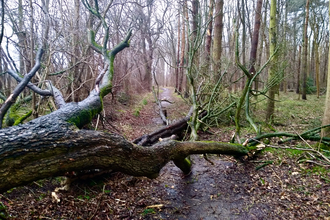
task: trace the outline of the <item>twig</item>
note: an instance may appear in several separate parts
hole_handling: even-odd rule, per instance
[[[266,144],[264,145],[267,147],[282,149],[289,149],[305,151],[313,152],[319,155],[330,164],[330,160],[320,152],[311,148],[301,148],[293,147],[281,146],[277,146]],[[252,140],[253,140],[259,143],[263,143],[260,141],[252,138]]]
[[[295,131],[295,132],[299,137],[302,141],[303,140],[304,143],[308,145],[306,146],[309,146],[313,151],[314,152],[318,154],[319,155],[324,159],[330,164],[330,160],[320,152],[316,150],[313,149],[307,141],[303,138]]]
[[[2,194],[0,194],[0,198],[4,198],[5,199],[11,203],[12,203],[14,202]]]
[[[103,193],[101,193],[101,196],[98,200],[97,206],[94,212],[90,217],[89,220],[93,219],[93,218],[97,212],[99,208],[100,204],[102,200],[102,198],[104,194],[104,187],[103,189]]]
[[[100,115],[101,114],[98,114],[97,120],[95,128],[96,131],[99,123]]]
[[[326,165],[315,161],[309,160],[307,160],[303,162],[312,163],[313,163],[320,166],[326,167],[330,167],[330,165]]]

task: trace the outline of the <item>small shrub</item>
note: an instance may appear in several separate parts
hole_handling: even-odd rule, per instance
[[[150,208],[148,208],[144,210],[142,214],[144,216],[150,214],[155,214],[156,213],[154,209]]]
[[[133,114],[135,117],[139,117],[140,115],[140,108],[136,108],[138,109],[135,109]]]
[[[144,98],[142,101],[143,106],[144,105],[147,105],[148,103],[148,101]]]
[[[307,80],[306,85],[307,83],[307,88],[306,93],[309,94],[315,94],[317,90],[316,86],[314,85],[314,81],[312,77],[308,77]]]

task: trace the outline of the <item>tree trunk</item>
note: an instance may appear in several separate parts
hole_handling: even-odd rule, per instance
[[[200,30],[197,30],[201,28],[199,24],[200,24],[199,13],[199,0],[193,0],[192,3],[192,24],[191,43],[191,49],[195,50],[195,54],[193,58],[193,63],[195,64],[195,68],[193,68],[197,70],[195,72],[199,70],[199,47],[196,46],[198,41],[197,36],[199,34]],[[196,74],[193,75],[197,75],[197,72]]]
[[[306,12],[304,28],[303,44],[303,48],[302,71],[302,75],[303,79],[302,84],[302,99],[305,100],[307,99],[306,92],[307,94],[307,71],[308,71],[307,67],[308,47],[308,32],[307,34],[308,28],[309,10],[309,0],[307,0],[306,5]]]
[[[319,44],[317,41],[315,44],[315,78],[317,90],[317,98],[319,98],[320,94],[320,65],[319,48]]]
[[[323,118],[322,123],[322,125],[325,125],[330,124],[330,49],[328,52],[328,63],[327,88],[325,104],[325,109]],[[321,137],[330,137],[330,127],[329,127],[322,129],[321,133]],[[330,0],[329,2],[329,11],[330,9]],[[330,22],[330,18],[329,16],[329,20]],[[329,38],[330,40],[330,37]]]
[[[300,83],[301,85],[300,81],[300,77],[301,73],[300,75],[301,70],[300,72],[301,68],[301,46],[299,45],[298,57],[298,61],[297,74],[297,81],[296,94],[300,94]]]
[[[212,38],[213,24],[213,16],[214,4],[214,0],[210,0],[209,5],[209,17],[208,15],[209,22],[206,34],[206,39],[205,48],[206,54],[205,63],[206,61],[205,73],[207,73],[209,71],[211,51]]]
[[[237,6],[239,16],[242,26],[242,53],[241,51],[242,59],[242,63],[244,67],[246,64],[246,27],[246,22],[245,15],[246,17],[245,8],[245,0],[238,0],[237,2],[238,8]],[[246,84],[246,78],[243,76],[241,80],[241,88],[243,91]],[[239,2],[239,1],[241,1],[241,7]]]
[[[283,24],[283,32],[284,32],[283,36],[286,36],[287,35],[287,31],[288,11],[288,2],[285,2],[284,7],[285,5],[285,16]],[[283,88],[283,92],[286,93],[287,93],[288,83],[288,77],[285,76],[286,72],[287,71],[283,71]],[[284,48],[287,48],[287,41],[286,37],[284,37],[283,42],[284,40],[283,44]],[[285,50],[283,56],[284,54],[284,58],[287,59],[287,56],[288,52],[289,51]]]
[[[181,51],[180,66],[179,83],[178,90],[182,95],[183,89],[184,68],[185,62],[186,42],[186,35],[185,37],[186,28],[185,19],[184,19],[186,12],[187,8],[186,7],[186,0],[185,0],[183,5],[182,8],[182,18],[183,16],[182,22],[181,43]]]
[[[259,37],[259,32],[261,21],[261,14],[262,4],[263,0],[258,0],[255,13],[255,21],[253,34],[252,39],[250,55],[250,66],[249,71],[252,75],[256,73],[255,66],[257,54],[258,45]]]
[[[274,54],[277,44],[277,35],[276,37],[277,31],[276,6],[276,0],[271,0],[270,15],[269,37],[270,47],[270,55]],[[266,121],[271,122],[272,122],[274,114],[275,108],[275,94],[276,94],[278,90],[278,86],[272,86],[269,90],[268,95],[269,97],[267,105],[266,116]],[[270,81],[275,77],[276,73],[277,55],[275,55],[271,60],[271,65],[268,72],[268,81]]]
[[[214,71],[214,80],[216,83],[219,79],[221,74],[221,60],[222,46],[222,42],[223,22],[223,7],[224,1],[222,0],[216,0],[215,7],[215,15],[214,34],[213,51]]]
[[[181,15],[180,13],[180,9],[179,8],[178,19],[178,27],[177,32],[178,30],[177,48],[177,57],[176,61],[175,78],[175,92],[179,92],[179,81],[180,59],[180,42],[181,38],[180,40],[181,23],[180,19]]]
[[[313,47],[312,62],[314,67],[313,71],[310,71],[315,73],[315,82],[317,90],[317,98],[319,98],[320,94],[320,57],[319,52],[320,40],[323,38],[319,39],[319,33],[320,27],[316,18],[316,13],[314,10],[314,15],[311,24],[311,28],[313,32]]]
[[[24,47],[24,43],[26,35],[25,31],[23,29],[24,20],[23,15],[23,5],[22,0],[19,0],[18,3],[18,14],[19,24],[17,38],[18,36],[18,43],[21,50],[19,54],[19,62],[20,70],[19,68],[20,73],[23,73],[24,71]]]

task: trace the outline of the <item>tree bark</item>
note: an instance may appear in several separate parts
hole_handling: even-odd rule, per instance
[[[306,96],[307,90],[307,74],[308,68],[307,68],[308,42],[308,33],[307,35],[308,28],[309,10],[309,0],[307,0],[306,5],[306,12],[304,28],[303,45],[303,57],[302,61],[303,65],[302,70],[302,76],[303,80],[302,85],[302,99],[305,100],[307,99],[307,94]]]
[[[187,8],[186,7],[186,0],[184,0],[184,2],[182,8],[182,22],[181,43],[181,54],[180,63],[179,76],[179,80],[178,91],[181,95],[183,91],[183,87],[184,69],[185,62],[186,44],[186,38],[185,34],[186,30],[185,17],[184,19],[186,12]]]
[[[296,94],[300,94],[300,77],[301,73],[300,75],[301,69],[301,47],[299,44],[298,59],[297,74],[297,81]]]
[[[270,47],[269,52],[270,50],[270,54],[274,54],[277,44],[277,29],[276,8],[276,0],[271,0],[270,15],[269,37]],[[269,90],[268,97],[269,97],[267,105],[266,116],[266,121],[271,122],[272,122],[274,116],[275,106],[275,94],[276,94],[278,90],[278,86],[277,85],[273,85]],[[268,74],[269,76],[268,81],[270,81],[275,77],[276,73],[277,54],[271,59],[271,65],[269,69]]]
[[[206,72],[208,72],[210,63],[211,53],[212,36],[213,26],[213,16],[214,4],[214,0],[210,0],[209,3],[209,14],[208,16],[209,22],[206,34],[205,53],[206,51],[206,69],[205,67]]]
[[[323,125],[329,124],[330,120],[330,49],[328,52],[328,64],[327,81],[327,88],[325,104],[325,109],[323,118],[322,122],[322,126]],[[321,137],[330,137],[330,128],[328,127],[323,129],[322,129],[321,133]],[[330,0],[329,2],[329,11],[330,9]],[[329,16],[329,20],[330,22],[330,18]]]
[[[191,108],[191,109],[187,116],[181,119],[176,122],[171,124],[151,133],[138,138],[133,141],[133,143],[142,146],[150,146],[158,142],[160,138],[166,138],[171,136],[174,135],[180,136],[183,131],[188,128],[188,122],[190,119],[193,112],[193,108]],[[208,112],[204,111],[200,113],[199,118],[200,119],[204,117],[207,113]]]
[[[223,7],[224,1],[222,0],[216,0],[215,7],[215,12],[214,31],[214,38],[213,51],[214,71],[214,82],[216,82],[219,80],[221,73],[221,60],[222,46],[222,42],[223,22]]]
[[[252,39],[250,55],[250,64],[249,71],[251,75],[255,74],[256,70],[255,71],[255,66],[257,54],[258,45],[259,37],[259,32],[261,21],[261,14],[262,4],[263,0],[258,0],[255,15],[255,21],[253,34]]]
[[[178,36],[177,43],[177,56],[176,61],[175,78],[175,92],[179,93],[179,81],[180,59],[180,38],[181,32],[180,34],[181,28],[181,23],[180,19],[181,15],[180,13],[180,9],[179,8],[178,19],[178,26],[177,31],[178,33],[177,38]]]

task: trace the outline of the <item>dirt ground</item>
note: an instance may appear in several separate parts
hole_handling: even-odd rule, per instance
[[[172,163],[167,164],[162,170],[159,177],[152,180],[142,177],[133,177],[119,173],[113,173],[94,179],[74,183],[68,192],[61,192],[57,194],[61,201],[57,202],[53,201],[51,194],[54,189],[60,185],[60,178],[52,178],[35,182],[27,186],[15,188],[5,193],[0,195],[0,201],[7,208],[1,211],[10,219],[201,219],[205,220],[218,219],[330,219],[330,174],[322,169],[306,163],[297,163],[297,159],[303,155],[288,154],[283,150],[269,150],[257,155],[249,160],[239,161],[231,157],[219,155],[210,155],[209,159],[213,164],[205,160],[202,155],[191,156],[193,163],[192,173],[188,176],[184,176],[180,170]],[[105,101],[107,122],[103,125],[105,130],[120,132],[130,140],[157,129],[161,124],[155,111],[155,104],[150,101],[140,105],[139,115],[135,116],[135,110],[116,102],[116,110],[109,110],[109,106],[114,104]],[[172,89],[164,89],[162,96],[176,103],[166,105],[168,112],[175,113],[170,118],[180,117],[189,107],[179,102],[179,98],[174,97]],[[228,141],[230,134],[224,136],[221,131],[216,134],[199,133],[203,139]]]

